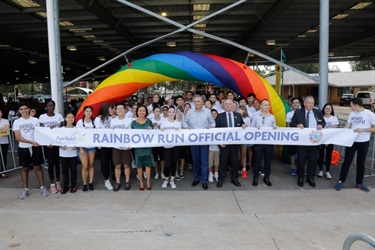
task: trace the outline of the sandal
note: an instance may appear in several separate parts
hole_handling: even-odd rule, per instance
[[[7,175],[3,173],[3,174],[0,175],[1,178],[8,178],[8,176]]]

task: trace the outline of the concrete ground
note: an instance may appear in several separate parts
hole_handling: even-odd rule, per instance
[[[236,187],[230,183],[229,175],[222,189],[217,188],[215,183],[209,183],[209,189],[205,192],[201,186],[191,187],[193,176],[192,170],[185,170],[185,178],[176,182],[177,190],[161,189],[162,180],[152,180],[152,191],[140,191],[134,170],[132,171],[131,190],[115,192],[105,190],[99,161],[95,161],[95,191],[86,193],[81,191],[82,181],[79,173],[78,180],[78,191],[74,194],[51,194],[47,197],[41,197],[35,175],[32,170],[29,175],[31,194],[25,201],[18,198],[22,190],[20,169],[8,173],[9,179],[0,179],[0,249],[278,249],[341,249],[345,238],[352,233],[362,232],[375,238],[375,176],[366,177],[364,183],[372,190],[367,194],[355,188],[355,165],[351,167],[347,181],[340,192],[333,190],[339,175],[341,163],[337,166],[332,166],[331,173],[334,179],[316,178],[317,188],[311,188],[306,182],[303,188],[297,186],[295,177],[289,175],[289,165],[282,163],[275,154],[272,162],[271,187],[266,186],[261,180],[256,188],[251,185],[252,177],[251,171],[247,180],[240,179],[241,187]],[[355,242],[351,249],[374,249],[363,242]],[[44,170],[45,182],[48,187],[47,170]],[[367,168],[366,175],[371,173]]]

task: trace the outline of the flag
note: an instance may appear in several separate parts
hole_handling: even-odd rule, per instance
[[[282,49],[281,52],[281,60],[280,60],[282,63],[286,63],[286,56],[284,52],[283,51]]]
[[[276,80],[275,89],[278,94],[280,94],[280,66],[278,63],[276,66]]]

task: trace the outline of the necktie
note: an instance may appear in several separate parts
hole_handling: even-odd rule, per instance
[[[306,123],[306,127],[309,127],[309,119],[310,111],[307,112]]]
[[[231,113],[228,113],[228,122],[229,120],[228,124],[229,122],[229,127],[233,127],[231,116]]]

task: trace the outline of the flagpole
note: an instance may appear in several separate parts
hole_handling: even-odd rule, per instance
[[[282,65],[281,68],[281,81],[280,94],[279,92],[280,96],[282,96],[283,90],[283,73],[284,69],[283,71],[284,67]],[[282,64],[283,62],[283,55],[282,57],[283,53],[283,51],[281,48],[280,60]]]

